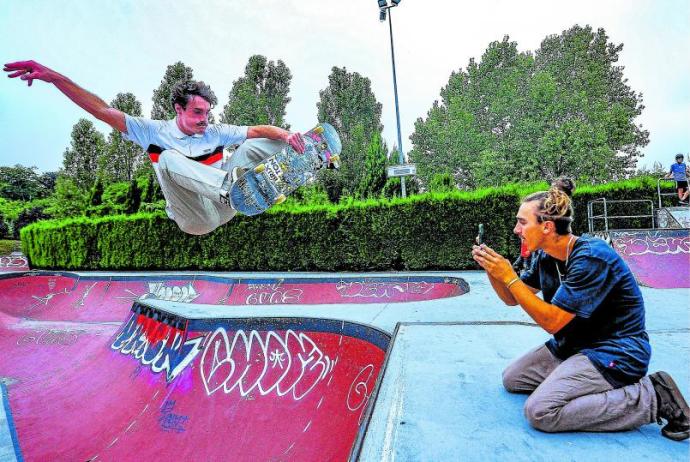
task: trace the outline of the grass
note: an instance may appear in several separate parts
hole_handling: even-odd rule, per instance
[[[20,241],[16,240],[0,240],[0,255],[8,255],[13,252],[21,250],[21,245]]]

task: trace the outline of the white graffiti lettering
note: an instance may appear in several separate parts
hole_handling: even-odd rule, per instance
[[[208,396],[222,389],[226,395],[236,390],[243,398],[254,391],[263,396],[273,392],[282,397],[291,392],[293,400],[300,400],[331,374],[337,362],[322,353],[316,344],[305,334],[288,330],[283,337],[272,331],[261,333],[255,330],[248,332],[241,330],[236,331],[231,342],[225,329],[220,327],[207,339],[200,363],[200,373]],[[276,368],[275,357],[279,354],[284,355],[285,367]]]
[[[153,283],[148,283],[149,292],[141,297],[144,299],[153,299],[177,302],[185,303],[189,303],[196,299],[199,295],[193,287],[191,282],[183,286],[176,286],[178,285],[168,286],[161,282],[157,282]]]
[[[87,287],[83,294],[81,296],[79,300],[75,303],[75,307],[80,306],[84,306],[84,302],[86,298],[87,298],[91,291],[97,284],[95,281],[94,283]]]
[[[165,372],[168,383],[175,378],[191,363],[201,350],[204,336],[194,338],[183,342],[183,333],[159,322],[158,328],[166,331],[160,340],[152,343],[144,332],[144,327],[137,323],[137,317],[133,316],[112,343],[111,348],[123,354],[132,356],[145,366],[150,366],[151,371],[155,373]]]
[[[47,306],[49,301],[54,297],[58,295],[65,294],[69,294],[70,292],[66,288],[56,293],[50,293],[43,297],[32,295],[32,299],[33,298],[37,300],[41,303]],[[56,284],[53,284],[53,289],[55,285]]]
[[[358,281],[345,281],[341,280],[336,285],[336,289],[342,298],[355,298],[359,297],[376,298],[390,298],[397,294],[426,294],[434,288],[435,284],[422,281],[405,283],[376,282]]]
[[[362,369],[355,378],[350,387],[347,397],[347,406],[350,411],[355,411],[363,407],[370,398],[373,379],[375,379],[374,374],[374,364],[369,364]]]
[[[84,330],[72,330],[50,329],[48,330],[37,330],[29,334],[27,334],[17,340],[17,345],[23,346],[31,344],[40,345],[51,345],[70,346],[75,344],[78,340],[79,336],[86,333]]]
[[[282,287],[283,280],[280,280],[275,283],[267,284],[248,284],[248,289],[251,293],[247,297],[244,304],[251,305],[293,304],[300,303],[303,294],[303,290],[298,288],[288,289]]]
[[[616,250],[623,255],[632,256],[650,254],[660,255],[690,253],[690,236],[675,236],[671,237],[651,235],[640,236],[639,233],[617,233],[611,236],[613,245]]]

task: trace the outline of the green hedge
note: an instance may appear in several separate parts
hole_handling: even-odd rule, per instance
[[[513,185],[470,192],[429,193],[404,199],[362,201],[338,205],[298,206],[279,206],[262,215],[253,218],[238,216],[226,225],[205,236],[192,236],[179,231],[176,224],[160,213],[44,221],[27,226],[21,231],[22,246],[33,268],[75,270],[142,270],[295,271],[432,270],[477,268],[471,259],[470,250],[479,223],[485,223],[487,243],[512,260],[519,249],[512,232],[515,214],[524,195],[548,187],[544,183],[525,186]],[[626,199],[655,199],[656,181],[651,179],[637,179],[595,187],[581,187],[575,194],[576,220],[574,225],[576,233],[587,232],[586,205],[589,200],[605,197],[609,200]],[[615,215],[634,215],[640,208],[632,203],[616,207]],[[629,220],[617,227],[649,226]]]

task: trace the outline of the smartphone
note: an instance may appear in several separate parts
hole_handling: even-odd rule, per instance
[[[482,245],[484,242],[484,227],[483,223],[480,223],[478,226],[478,234],[476,238],[477,245]]]

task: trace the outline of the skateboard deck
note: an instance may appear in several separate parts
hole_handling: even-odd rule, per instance
[[[336,131],[330,124],[321,123],[302,135],[306,146],[303,154],[299,154],[290,146],[252,166],[231,185],[229,192],[229,199],[233,208],[244,215],[252,216],[262,213],[274,205],[281,203],[297,188],[313,180],[319,169],[327,167],[336,169],[339,164],[339,155],[341,151],[341,141]]]

